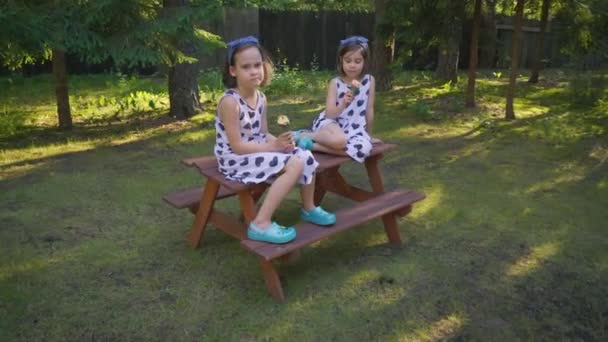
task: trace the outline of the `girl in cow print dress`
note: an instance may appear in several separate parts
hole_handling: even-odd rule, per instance
[[[303,171],[297,182],[301,184],[310,184],[314,180],[315,170],[318,165],[311,152],[296,147],[292,148],[287,147],[291,144],[291,139],[286,140],[288,145],[278,149],[270,147],[268,151],[257,152],[242,154],[235,153],[230,146],[225,127],[219,115],[217,115],[215,124],[217,133],[214,151],[219,164],[219,171],[229,179],[249,184],[254,184],[273,181],[276,177],[285,167],[290,158],[294,155],[305,161]],[[257,102],[253,107],[247,104],[236,89],[228,89],[220,100],[220,104],[226,96],[232,98],[238,105],[240,132],[240,142],[249,142],[264,146],[277,138],[263,131],[262,126],[265,126],[265,111],[266,99],[263,93],[256,90]]]
[[[248,227],[247,234],[250,239],[276,243],[283,243],[293,240],[296,236],[295,228],[282,226],[271,220],[273,213],[292,187],[297,183],[302,185],[302,192],[303,207],[301,213],[301,219],[320,225],[330,225],[335,223],[335,216],[314,205],[313,197],[314,191],[315,170],[318,165],[311,152],[295,147],[293,135],[288,131],[276,137],[268,132],[266,116],[266,98],[257,88],[270,81],[271,63],[255,37],[244,37],[229,43],[224,76],[224,82],[228,89],[219,101],[216,118],[216,141],[214,152],[218,162],[219,171],[228,179],[250,184],[268,182],[272,184],[257,214]]]
[[[345,154],[362,163],[372,150],[372,141],[378,141],[370,137],[374,114],[375,84],[374,76],[365,73],[369,66],[369,55],[368,40],[363,37],[354,36],[341,41],[338,51],[337,64],[338,76],[330,81],[327,95],[326,108],[312,124],[312,132],[301,131],[297,133],[296,142],[298,146],[309,147],[314,150],[341,155]]]

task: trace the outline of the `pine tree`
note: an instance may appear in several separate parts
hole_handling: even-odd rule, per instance
[[[65,64],[65,54],[70,53],[89,63],[98,63],[110,59],[118,66],[139,66],[165,64],[172,67],[181,63],[195,63],[199,54],[208,53],[223,45],[222,38],[197,27],[213,19],[220,11],[219,1],[191,0],[188,7],[167,10],[159,0],[24,0],[20,1],[2,0],[0,16],[3,24],[0,28],[0,57],[6,66],[15,69],[24,65],[52,59],[56,85],[59,127],[66,130],[72,127],[67,84],[67,68]],[[180,48],[186,41],[192,49],[185,53]]]

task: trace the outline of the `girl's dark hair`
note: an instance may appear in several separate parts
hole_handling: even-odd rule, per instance
[[[339,45],[337,52],[336,68],[339,76],[346,76],[342,66],[342,60],[344,55],[352,51],[361,50],[361,53],[364,59],[364,64],[361,73],[365,74],[369,71],[371,62],[370,57],[369,48],[367,44],[354,43],[354,44]]]
[[[233,88],[237,87],[237,82],[235,77],[230,74],[230,67],[235,65],[235,56],[241,51],[246,49],[250,47],[254,47],[258,48],[262,57],[263,66],[264,72],[264,78],[262,81],[261,85],[266,85],[270,84],[272,78],[273,68],[272,66],[273,64],[269,54],[261,45],[254,43],[246,43],[236,47],[234,49],[229,57],[226,55],[226,61],[224,65],[223,74],[223,83],[226,88]]]

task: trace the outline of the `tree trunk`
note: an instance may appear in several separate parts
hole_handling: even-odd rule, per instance
[[[542,68],[542,62],[544,51],[544,46],[545,36],[548,19],[549,9],[551,4],[551,0],[543,0],[541,14],[540,28],[540,32],[538,37],[538,41],[536,49],[535,59],[530,78],[529,78],[528,82],[533,83],[537,83],[539,79],[539,73]]]
[[[395,35],[394,29],[387,30],[387,25],[382,22],[385,18],[386,6],[386,0],[375,0],[375,35],[372,46],[373,67],[373,71],[376,81],[376,90],[381,91],[386,91],[392,89],[392,76],[389,69],[389,65],[393,62],[394,53]]]
[[[436,71],[437,77],[442,80],[449,81],[453,84],[457,83],[458,77],[459,50],[462,33],[462,19],[464,12],[464,1],[458,0],[451,0],[449,3],[446,27],[443,28],[443,33],[440,42],[438,54],[438,63]]]
[[[487,12],[482,16],[483,22],[481,34],[479,39],[480,43],[480,55],[479,66],[483,68],[496,68],[496,42],[497,38],[496,15],[496,0],[486,0]]]
[[[199,90],[197,79],[200,69],[200,62],[194,63],[178,63],[169,68],[168,77],[168,82],[170,106],[170,111],[169,115],[181,120],[194,116],[201,108]],[[163,4],[165,8],[190,6],[190,0],[164,0]],[[192,44],[185,43],[180,45],[179,49],[186,55],[192,57],[196,57],[195,49]]]
[[[508,120],[516,119],[513,107],[513,103],[516,87],[516,80],[518,73],[518,66],[521,41],[521,35],[523,19],[524,0],[517,0],[514,28],[512,43],[511,58],[511,70],[508,89],[507,88],[506,105],[506,114],[505,118]]]
[[[57,49],[53,49],[52,54],[52,67],[55,80],[55,89],[58,118],[58,127],[63,130],[70,130],[73,126],[68,93],[67,70],[66,64],[65,51]]]
[[[475,107],[475,90],[476,76],[478,61],[478,44],[479,30],[481,18],[481,8],[482,0],[475,0],[473,25],[471,37],[470,54],[468,76],[468,84],[466,96],[466,107]]]
[[[197,81],[197,77],[199,73],[199,67],[198,63],[181,63],[169,68],[168,82],[170,105],[170,115],[181,120],[194,116],[201,109],[200,100],[199,89]],[[181,52],[186,52],[186,48],[180,48]]]
[[[449,81],[453,84],[457,83],[457,75],[459,56],[459,52],[454,41],[450,39],[451,41],[444,42],[440,44],[439,52],[438,57],[438,66],[436,70],[436,74],[438,78],[445,81]]]

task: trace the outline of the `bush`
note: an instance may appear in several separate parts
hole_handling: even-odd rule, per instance
[[[438,117],[429,104],[423,101],[418,101],[410,107],[411,111],[414,113],[417,118],[424,121],[436,120],[439,118]]]
[[[224,88],[222,72],[216,68],[212,68],[206,70],[202,72],[198,79],[198,83],[200,88],[201,96],[201,102],[207,102],[216,103],[223,93],[224,92]]]
[[[578,74],[569,81],[568,91],[568,95],[572,103],[583,105],[594,106],[602,99],[607,98],[606,93],[608,89],[608,78],[603,75],[594,75],[590,72]]]
[[[301,93],[306,87],[306,81],[300,71],[298,66],[292,67],[286,64],[286,60],[280,63],[275,67],[272,81],[270,85],[266,88],[266,92],[273,95],[287,95]]]

